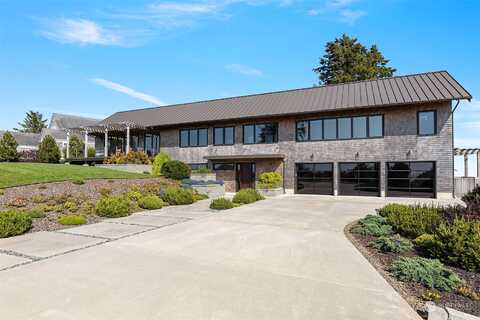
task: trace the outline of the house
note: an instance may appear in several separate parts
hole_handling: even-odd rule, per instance
[[[12,131],[8,131],[12,134],[16,141],[18,145],[17,150],[19,152],[30,151],[34,151],[38,150],[38,146],[41,141],[41,137],[40,134],[31,133],[27,133]],[[0,131],[0,139],[2,138],[6,131]]]
[[[217,173],[217,177],[224,180],[228,192],[255,185],[255,181],[262,172],[275,171],[283,174],[286,193],[312,194],[405,197],[424,197],[451,198],[453,194],[453,113],[460,99],[472,99],[471,95],[446,70],[383,79],[266,93],[119,112],[88,128],[88,132],[96,137],[97,150],[103,149],[103,155],[117,151],[143,150],[151,155],[163,150],[174,158],[188,163],[194,168],[208,166]]]

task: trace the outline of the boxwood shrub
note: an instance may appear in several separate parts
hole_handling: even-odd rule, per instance
[[[259,176],[258,181],[258,188],[265,189],[271,189],[279,187],[282,185],[282,177],[279,173],[275,172],[264,172]]]
[[[247,189],[242,189],[236,193],[232,200],[233,203],[243,204],[247,204],[255,202],[261,200],[265,199],[264,198],[258,191],[254,189],[246,188]]]
[[[224,210],[233,208],[234,206],[233,202],[231,200],[224,198],[220,198],[212,200],[210,207],[211,209],[220,210]]]
[[[161,173],[166,177],[172,179],[179,180],[186,179],[190,177],[191,169],[188,165],[180,161],[176,160],[171,160],[173,161],[168,161],[163,164],[161,168]]]
[[[87,220],[84,216],[80,215],[65,215],[58,218],[58,223],[64,225],[81,225],[86,223],[88,221]]]
[[[192,189],[169,187],[162,194],[162,200],[166,202],[171,205],[185,205],[194,203],[195,199],[194,198],[194,194],[192,190]]]
[[[9,211],[0,212],[0,238],[9,237],[19,235],[24,233],[30,229],[32,225],[32,219],[28,213],[17,210],[7,210]]]
[[[96,207],[96,214],[103,217],[113,218],[118,217],[122,217],[130,215],[133,206],[131,202],[127,197],[121,196],[104,196],[97,202]]]
[[[159,209],[165,206],[165,204],[163,200],[159,197],[155,195],[148,195],[143,197],[138,200],[138,204],[141,208],[149,210]]]

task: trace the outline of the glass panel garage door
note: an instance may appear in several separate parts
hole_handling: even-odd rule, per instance
[[[333,195],[333,163],[301,163],[297,165],[297,193],[302,194],[312,194]]]
[[[392,197],[412,197],[435,198],[435,162],[387,162],[387,196]]]
[[[342,195],[380,196],[380,178],[379,163],[375,162],[359,162],[357,163],[339,163],[339,174],[340,178],[339,185],[339,194]]]

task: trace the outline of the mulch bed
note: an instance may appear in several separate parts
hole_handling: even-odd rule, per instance
[[[12,203],[22,203],[26,204],[17,209],[31,209],[42,204],[33,202],[32,197],[40,195],[49,198],[64,196],[76,199],[76,202],[80,204],[85,201],[96,202],[101,196],[101,191],[110,190],[112,195],[125,193],[129,191],[135,186],[141,187],[147,184],[161,184],[167,186],[177,184],[170,180],[160,177],[158,178],[126,179],[109,179],[87,180],[81,185],[75,184],[69,181],[38,184],[1,189],[4,193],[0,195],[0,210],[4,210],[10,208]],[[60,230],[71,227],[71,226],[62,225],[57,222],[58,217],[67,214],[78,214],[75,212],[69,212],[66,210],[62,212],[46,212],[46,217],[33,219],[33,225],[29,232]],[[105,219],[94,214],[86,215],[88,224],[98,222]]]
[[[375,249],[369,246],[370,242],[376,238],[372,236],[366,236],[354,234],[349,231],[356,222],[348,225],[344,230],[347,237],[364,256],[377,270],[396,291],[400,293],[405,300],[423,317],[426,318],[424,311],[424,306],[426,301],[422,299],[422,295],[428,291],[436,291],[415,283],[407,283],[399,281],[387,271],[393,261],[402,256],[421,256],[418,252],[414,251],[402,254],[390,253],[382,253]],[[435,302],[435,305],[449,307],[476,316],[480,316],[480,301],[474,301],[455,293],[439,292],[441,295],[441,299]],[[461,278],[465,280],[466,285],[478,292],[480,291],[480,274],[449,266],[447,267],[456,272]]]

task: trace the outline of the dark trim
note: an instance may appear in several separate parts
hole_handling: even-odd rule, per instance
[[[242,142],[244,145],[265,144],[273,144],[278,143],[279,139],[279,127],[278,122],[260,122],[258,123],[243,124],[242,127]],[[275,141],[271,142],[256,142],[256,126],[259,125],[275,125],[276,127]],[[245,127],[247,126],[253,126],[253,138],[254,142],[252,143],[246,143],[245,140]]]
[[[334,162],[295,162],[294,173],[294,181],[295,179],[294,192],[296,194],[320,194],[324,195],[321,193],[299,193],[298,188],[299,181],[298,170],[298,166],[304,164],[313,164],[311,165],[320,164],[324,164],[331,165],[331,174],[332,172],[331,181],[331,193],[325,195],[334,195],[335,177],[335,167]],[[315,182],[315,179],[313,177],[312,182]],[[327,178],[322,178],[322,180],[327,180]]]
[[[411,170],[410,163],[433,163],[434,169],[433,167],[434,174],[432,187],[433,189],[433,198],[437,198],[437,176],[438,178],[437,169],[438,169],[437,165],[437,161],[427,160],[400,161],[386,161],[385,164],[385,196],[388,197],[393,197],[387,193],[389,193],[388,187],[389,175],[389,169],[388,165],[391,163],[408,163],[409,165],[409,173]],[[411,194],[410,178],[408,178],[409,180],[408,195],[407,197],[412,197]],[[407,178],[391,178],[393,179],[402,180]],[[416,198],[422,198],[420,197],[413,197]]]
[[[212,135],[213,145],[217,146],[228,145],[234,145],[236,141],[236,127],[234,126],[214,126],[212,129]],[[225,134],[226,128],[232,128],[233,130],[233,143],[231,144],[226,144],[225,141]],[[215,139],[215,129],[222,129],[223,135],[223,143],[217,143]]]
[[[421,110],[417,111],[417,135],[420,136],[433,136],[437,135],[437,110],[435,109],[431,110]],[[434,133],[432,134],[420,134],[420,113],[426,113],[428,112],[433,112],[434,114]]]
[[[203,147],[207,147],[208,145],[209,138],[208,137],[209,133],[208,132],[209,127],[200,127],[196,128],[183,128],[179,129],[179,147],[182,148],[186,148]],[[205,145],[198,145],[199,141],[199,137],[198,130],[206,130],[207,132],[207,140]],[[197,130],[197,145],[192,146],[191,144],[190,146],[190,131],[193,130]],[[181,139],[181,135],[182,131],[187,131],[188,133],[188,146],[182,146]]]

